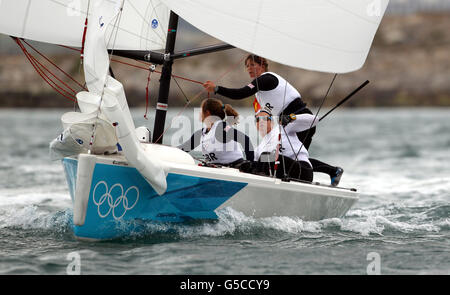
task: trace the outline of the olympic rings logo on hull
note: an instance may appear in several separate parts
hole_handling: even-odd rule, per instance
[[[98,207],[97,209],[99,217],[104,218],[108,216],[111,212],[115,220],[121,219],[126,213],[128,211],[135,207],[139,199],[139,190],[136,186],[132,186],[124,192],[123,186],[118,183],[114,184],[108,191],[108,184],[104,181],[99,181],[95,186],[93,192],[93,200],[94,204]],[[130,205],[128,198],[135,201]]]

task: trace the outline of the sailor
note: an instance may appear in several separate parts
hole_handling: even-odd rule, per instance
[[[292,85],[279,75],[268,71],[268,63],[266,59],[252,54],[246,58],[245,63],[246,69],[249,75],[253,80],[250,84],[238,89],[234,89],[216,85],[211,81],[206,81],[203,85],[208,92],[213,92],[234,100],[244,99],[252,95],[256,96],[253,105],[256,112],[263,109],[277,116],[288,118],[291,114],[295,115],[304,114],[312,114],[303,101],[300,94]],[[320,172],[328,174],[331,180],[331,185],[337,186],[343,173],[343,168],[332,166],[318,160],[309,158],[315,172]],[[296,134],[298,138],[304,145],[306,149],[309,149],[313,136],[316,131],[316,126],[303,130],[296,130]],[[288,125],[290,121],[285,121]]]
[[[190,139],[177,147],[184,151],[189,152],[193,150],[198,146],[201,145],[206,164],[216,166],[226,166],[234,168],[238,168],[245,160],[253,161],[254,157],[254,149],[248,136],[231,126],[237,124],[239,114],[228,104],[223,104],[219,99],[209,98],[202,101],[201,107],[200,120],[204,123],[205,127],[195,132]]]
[[[308,114],[304,114],[296,116],[295,121],[286,126],[279,125],[272,115],[267,110],[259,110],[255,116],[256,126],[262,140],[255,150],[255,162],[243,164],[240,170],[246,172],[267,175],[276,175],[277,178],[292,178],[310,182],[313,180],[313,171],[312,166],[309,160],[309,155],[307,150],[296,135],[296,131],[306,129],[316,125],[318,121],[313,115]]]

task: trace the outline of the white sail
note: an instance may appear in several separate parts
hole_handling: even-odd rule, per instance
[[[227,43],[247,51],[286,65],[324,72],[343,73],[357,70],[362,67],[366,59],[375,34],[388,4],[389,0],[244,0],[160,0],[186,21],[208,34]]]
[[[81,47],[85,21],[87,12],[91,13],[94,6],[99,4],[102,0],[0,0],[0,33],[7,35],[48,43],[77,47]],[[165,44],[169,12],[166,6],[161,4],[159,0],[126,0],[124,4],[122,19],[120,23],[114,49],[137,50],[155,50],[164,48]]]
[[[129,119],[129,113],[124,112],[123,108],[120,103],[120,96],[123,96],[123,87],[121,83],[109,76],[106,85],[101,106],[102,113],[112,122],[116,122],[116,133],[126,159],[134,167],[135,167],[159,195],[164,194],[167,188],[167,182],[166,180],[167,174],[164,163],[158,159],[155,155],[150,155],[145,152],[137,137],[135,130],[130,126]]]
[[[90,92],[102,96],[105,85],[106,77],[108,74],[110,63],[110,58],[107,49],[109,47],[115,47],[116,38],[118,33],[117,27],[121,25],[122,15],[120,12],[123,2],[122,0],[101,0],[98,5],[91,7],[91,12],[89,16],[88,26],[86,36],[84,56],[84,69],[86,85]]]

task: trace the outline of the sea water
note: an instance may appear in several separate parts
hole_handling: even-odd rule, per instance
[[[0,109],[0,274],[65,274],[75,269],[82,274],[330,274],[450,274],[450,108],[414,108],[378,109],[338,109],[321,122],[310,148],[310,156],[345,169],[340,186],[356,188],[361,193],[360,199],[344,217],[312,222],[290,217],[253,218],[228,208],[218,212],[218,222],[202,222],[190,224],[148,224],[143,232],[116,240],[91,243],[75,240],[72,229],[72,206],[62,164],[50,161],[48,145],[62,130],[60,116],[68,110],[12,109]],[[152,129],[153,117],[145,121],[143,108],[131,110],[138,126],[145,125]],[[169,144],[182,126],[175,124],[165,134],[164,143]],[[194,130],[197,117],[190,109],[183,113],[193,125],[185,130]],[[169,111],[167,126],[171,125],[180,108]],[[329,176],[315,173],[315,180],[329,184]],[[252,140],[257,141],[257,134],[249,130]],[[79,268],[70,267],[76,257]],[[251,110],[244,110],[244,114],[251,115]]]

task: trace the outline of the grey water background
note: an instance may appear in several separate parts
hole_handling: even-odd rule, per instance
[[[50,162],[48,144],[63,130],[59,119],[66,110],[20,109],[0,109],[0,243],[0,274],[65,274],[70,261],[70,253],[77,252],[80,257],[81,274],[365,274],[371,261],[369,253],[379,253],[381,274],[450,274],[450,108],[410,108],[378,109],[344,109],[336,111],[321,123],[310,149],[310,155],[345,169],[340,186],[357,188],[361,194],[360,199],[344,217],[312,222],[287,217],[253,218],[229,209],[218,212],[219,220],[215,222],[188,224],[161,224],[149,225],[144,233],[116,240],[92,243],[75,240],[72,230],[72,206],[61,162]],[[146,122],[143,109],[132,109],[137,125],[153,126],[153,115]],[[164,143],[169,143],[178,130],[169,128]],[[315,173],[315,180],[328,184],[329,178]],[[195,122],[192,110],[184,112],[191,123]],[[180,110],[170,110],[168,123]],[[242,112],[251,115],[251,109]],[[249,131],[255,141],[255,132]]]

